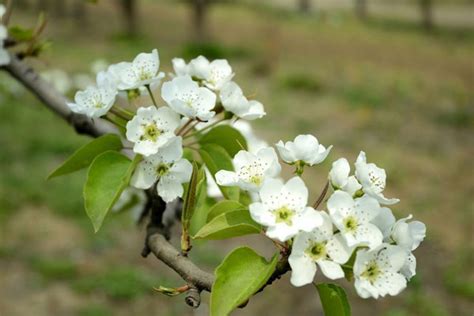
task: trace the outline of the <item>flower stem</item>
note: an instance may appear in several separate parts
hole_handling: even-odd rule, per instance
[[[198,135],[207,130],[211,128],[225,120],[227,119],[225,117],[218,120],[213,123],[212,123],[204,128],[192,134],[186,135],[184,138],[184,139]]]
[[[133,117],[131,117],[127,114],[119,110],[120,109],[116,107],[115,109],[114,107],[110,109],[110,112],[116,116],[126,121],[130,120]]]
[[[323,200],[327,193],[329,186],[329,181],[327,181],[326,184],[317,200],[316,201],[313,206],[314,209],[317,209]]]
[[[182,135],[186,134],[182,132],[193,122],[193,119],[189,118],[191,119],[187,119],[189,120],[178,130],[177,135],[178,135],[184,134]]]
[[[148,92],[153,103],[156,107],[158,107],[157,103],[151,90],[150,85],[145,85],[146,88]]]

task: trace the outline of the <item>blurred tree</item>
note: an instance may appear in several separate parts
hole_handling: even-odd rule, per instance
[[[311,1],[309,0],[298,0],[298,8],[301,13],[308,13],[310,11],[311,7]]]
[[[366,20],[368,15],[368,11],[367,0],[355,0],[355,12],[356,16],[362,20]]]
[[[419,0],[422,18],[422,25],[426,30],[430,30],[432,29],[434,25],[433,20],[433,8],[432,10],[433,5],[433,1],[431,0]]]
[[[198,42],[204,42],[208,40],[206,25],[206,19],[208,7],[210,0],[190,0],[192,8],[192,19],[191,17],[193,28],[194,40]]]
[[[121,7],[124,18],[125,24],[124,28],[125,26],[124,34],[125,34],[130,37],[133,37],[137,35],[137,1],[135,0],[120,0],[121,4]]]

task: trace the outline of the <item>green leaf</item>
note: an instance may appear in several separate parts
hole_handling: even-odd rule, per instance
[[[133,162],[126,157],[119,153],[114,151],[108,151],[101,154],[95,158],[89,168],[88,173],[83,192],[86,212],[91,220],[95,233],[99,230],[107,213],[112,207],[128,184],[131,176],[136,165],[142,157],[138,154]]]
[[[196,162],[192,163],[193,168],[190,181],[187,187],[186,192],[184,196],[184,201],[183,208],[181,216],[181,220],[183,224],[186,222],[188,223],[193,214],[196,205],[197,193],[198,178],[199,170]]]
[[[321,283],[316,285],[324,311],[325,316],[351,316],[351,309],[349,304],[347,298],[346,294],[343,288],[335,284],[329,283]]]
[[[235,210],[237,211],[232,211],[221,214],[212,219],[210,222],[203,226],[193,238],[196,239],[219,240],[251,234],[257,234],[261,231],[261,227],[253,221],[248,210]]]
[[[216,279],[212,287],[210,303],[211,307],[211,316],[222,316],[227,315],[238,306],[244,303],[266,283],[274,271],[279,257],[275,254],[270,262],[267,261],[253,250],[247,247],[242,247],[236,249],[226,257],[219,267],[218,266],[215,272]]]
[[[231,126],[227,125],[220,125],[213,128],[207,133],[203,135],[199,141],[201,145],[212,144],[216,144],[220,146],[226,150],[230,157],[234,157],[240,150],[247,150],[247,141],[239,131]]]
[[[71,173],[77,171],[90,165],[93,160],[99,155],[107,151],[117,151],[122,148],[122,144],[120,139],[118,135],[112,134],[108,134],[93,140],[87,144],[83,146],[76,151],[60,166],[49,175],[47,179],[52,179],[52,178]]]
[[[199,151],[201,157],[204,162],[215,179],[215,174],[220,170],[228,170],[232,171],[233,167],[232,160],[226,150],[220,146],[215,144],[208,144],[206,145],[202,145]],[[240,191],[238,187],[223,187],[219,186],[220,189],[225,198],[231,200],[238,200]]]
[[[192,235],[196,234],[199,229],[207,222],[207,217],[208,211],[211,206],[215,204],[215,201],[211,198],[207,198],[207,180],[204,166],[201,166],[198,176],[197,195],[196,206],[190,221],[189,230],[190,234]]]
[[[224,200],[215,204],[209,211],[207,217],[207,222],[209,222],[214,218],[219,215],[227,212],[237,210],[242,210],[246,207],[237,201],[231,200]]]

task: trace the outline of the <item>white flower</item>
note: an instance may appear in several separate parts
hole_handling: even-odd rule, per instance
[[[176,137],[165,146],[160,149],[157,154],[146,157],[139,163],[131,180],[131,184],[135,187],[141,189],[149,189],[158,179],[157,190],[159,195],[166,202],[170,202],[178,197],[182,197],[183,193],[183,189],[182,184],[189,181],[192,171],[192,164],[187,160],[181,158],[183,153],[181,137]]]
[[[100,88],[91,86],[85,90],[77,92],[74,99],[75,103],[66,103],[73,112],[87,115],[89,117],[99,117],[105,115],[115,103],[116,94],[117,94],[115,90],[104,88]]]
[[[350,165],[346,158],[341,158],[333,162],[332,167],[329,173],[329,179],[333,188],[336,190],[341,190],[346,192],[353,196],[359,191],[362,187],[355,177],[356,176],[349,176],[350,172]]]
[[[281,158],[288,163],[294,163],[298,161],[301,161],[311,166],[315,164],[321,163],[326,158],[330,151],[332,147],[332,145],[326,149],[323,145],[319,144],[317,138],[311,135],[300,135],[295,138],[293,142],[289,141],[285,143],[280,140],[276,145],[276,146]]]
[[[237,120],[232,126],[241,132],[241,133],[245,138],[247,142],[249,152],[254,153],[263,148],[269,147],[268,143],[256,135],[255,131],[253,130],[252,126],[249,122],[242,120]]]
[[[73,85],[73,83],[70,77],[65,71],[58,69],[50,69],[40,73],[41,77],[50,84],[58,91],[63,94],[64,94],[68,93],[71,89]]]
[[[392,229],[393,226],[396,220],[390,208],[385,207],[381,207],[379,212],[377,216],[371,221],[371,223],[378,227],[380,231],[381,231],[384,238],[384,242],[390,243],[390,236]]]
[[[384,169],[378,167],[373,163],[367,163],[366,156],[365,152],[361,151],[356,161],[355,166],[356,169],[355,174],[362,186],[362,190],[367,194],[375,198],[382,204],[392,205],[399,202],[399,199],[394,199],[396,198],[389,199],[385,197],[382,192],[384,191],[386,184],[386,174]]]
[[[237,153],[233,159],[234,171],[221,170],[216,173],[216,182],[222,186],[238,186],[244,190],[255,192],[257,192],[266,179],[277,177],[281,170],[275,150],[270,147],[260,149],[256,154],[255,154],[242,150]]]
[[[168,141],[175,137],[174,131],[177,129],[180,124],[179,115],[167,107],[161,107],[158,109],[153,106],[143,108],[139,108],[135,117],[126,124],[126,136],[128,140],[134,143],[134,152],[147,156],[157,153],[159,148],[164,146]]]
[[[407,280],[409,280],[414,276],[416,275],[416,265],[417,267],[416,257],[410,252],[407,253],[407,258],[403,266],[400,271],[401,274],[404,275]]]
[[[162,97],[172,109],[185,116],[191,118],[197,118],[203,121],[207,121],[215,115],[215,112],[211,111],[215,106],[216,100],[216,95],[208,89],[200,86],[188,76],[175,77],[172,81],[164,83],[162,87]]]
[[[366,245],[372,249],[378,246],[382,243],[383,236],[379,229],[371,222],[378,214],[380,207],[378,201],[366,195],[362,197],[354,200],[351,195],[343,191],[337,191],[332,194],[327,203],[328,210],[335,225],[340,231],[349,246]]]
[[[130,186],[124,189],[118,200],[116,201],[111,210],[113,212],[117,212],[128,211],[135,222],[137,222],[142,214],[147,198],[145,192]]]
[[[388,294],[393,296],[399,294],[406,286],[406,279],[400,272],[406,260],[407,256],[406,252],[401,247],[383,244],[371,251],[365,250],[358,251],[354,265],[354,269],[355,285],[357,293],[363,298],[373,297],[374,298],[383,297]]]
[[[330,218],[326,212],[319,212],[323,219],[323,224],[310,232],[302,232],[297,235],[294,240],[289,261],[292,270],[291,279],[291,283],[295,286],[302,286],[312,282],[317,270],[317,264],[321,269],[323,274],[330,279],[338,279],[344,277],[344,272],[340,265],[348,261],[352,251],[346,244],[341,235],[333,233],[333,226]]]
[[[234,113],[238,117],[247,120],[252,120],[262,118],[266,114],[264,110],[263,106],[260,102],[253,100],[248,100],[243,94],[241,88],[234,82],[232,81],[225,84],[220,91],[220,99],[223,106],[225,110]]]
[[[117,89],[118,86],[121,82],[120,77],[120,73],[126,68],[128,68],[130,63],[124,62],[119,63],[111,65],[105,70],[98,72],[96,76],[96,82],[99,87],[105,87],[113,89]]]
[[[426,236],[426,228],[425,224],[419,221],[414,221],[407,223],[407,221],[411,219],[413,215],[409,215],[408,217],[398,220],[394,225],[391,232],[391,239],[398,245],[410,251],[412,251],[416,249]]]
[[[186,63],[184,59],[180,58],[173,58],[172,60],[172,64],[174,72],[175,72],[176,76],[182,76],[189,75],[189,67]]]
[[[218,59],[211,62],[206,58],[202,56],[200,56],[190,61],[187,67],[188,74],[193,77],[203,80],[204,84],[210,89],[216,91],[220,90],[224,85],[232,79],[233,75],[232,69],[227,60],[223,59]],[[182,62],[179,62],[179,70],[183,70],[186,69],[182,66]]]
[[[118,89],[123,90],[135,89],[147,85],[158,82],[164,77],[164,73],[159,72],[159,66],[160,64],[158,52],[155,48],[151,53],[139,53],[131,63],[119,63],[118,76],[120,81],[117,87]]]
[[[252,218],[258,223],[267,227],[266,234],[269,238],[278,239],[283,243],[302,231],[309,232],[323,224],[323,219],[321,215],[311,207],[307,207],[308,197],[308,191],[302,179],[298,177],[294,177],[285,184],[280,180],[274,179],[270,179],[265,182],[260,190],[259,195],[262,202],[253,203],[249,205],[249,210]]]

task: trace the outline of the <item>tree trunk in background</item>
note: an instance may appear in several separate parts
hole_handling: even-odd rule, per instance
[[[54,0],[53,5],[53,14],[58,17],[60,18],[65,16],[66,14],[66,6],[65,8],[66,1],[64,0]]]
[[[298,6],[299,12],[300,12],[305,14],[309,12],[311,8],[311,5],[310,0],[298,0]]]
[[[49,5],[49,1],[47,0],[38,0],[36,4],[36,9],[39,11],[46,11],[48,9]]]
[[[83,23],[85,22],[86,14],[85,1],[83,0],[74,0],[72,7],[72,10],[71,10],[73,18],[75,19],[80,26],[84,26]]]
[[[193,17],[192,17],[194,32],[194,40],[198,42],[204,42],[207,40],[206,25],[206,20],[208,5],[208,0],[192,0],[192,11]]]
[[[362,20],[366,20],[368,15],[367,0],[355,0],[355,13],[358,18]]]
[[[420,0],[420,6],[422,18],[422,24],[425,29],[430,30],[432,29],[434,25],[433,20],[433,15],[432,4],[433,4],[432,0]]]
[[[137,1],[135,0],[121,0],[122,8],[123,13],[125,21],[125,28],[124,33],[131,37],[136,36],[137,34]]]

